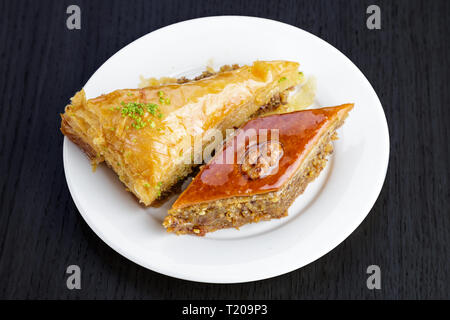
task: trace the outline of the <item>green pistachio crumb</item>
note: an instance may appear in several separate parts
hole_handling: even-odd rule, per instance
[[[162,182],[158,182],[156,186],[155,187],[155,188],[157,192],[157,193],[158,198],[161,194],[161,190]]]
[[[122,109],[121,111],[122,117],[128,117],[134,120],[131,125],[136,129],[140,129],[146,127],[147,123],[143,118],[146,114],[145,113],[146,111],[155,116],[158,109],[158,105],[153,103],[142,103],[132,102],[126,103],[122,102]]]
[[[158,91],[159,100],[161,104],[168,104],[166,105],[170,104],[170,99],[166,97],[165,98],[165,93],[162,91]]]

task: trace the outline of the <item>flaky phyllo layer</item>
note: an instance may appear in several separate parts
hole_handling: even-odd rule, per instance
[[[262,107],[270,111],[277,107],[276,102],[283,103],[283,96],[287,90],[301,82],[303,76],[298,71],[298,63],[286,61],[277,61],[267,62],[259,61],[250,66],[226,68],[220,72],[211,74],[193,81],[150,86],[144,88],[117,90],[92,99],[87,99],[83,90],[76,93],[62,115],[61,130],[66,136],[84,150],[94,165],[105,161],[117,174],[126,187],[145,205],[149,205],[177,182],[188,175],[196,164],[192,161],[195,151],[193,150],[194,141],[201,141],[201,149],[214,142],[210,133],[219,130],[224,136],[226,129],[238,127],[245,122]]]

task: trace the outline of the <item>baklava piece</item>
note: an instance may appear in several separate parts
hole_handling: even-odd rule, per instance
[[[327,163],[327,157],[333,150],[332,142],[336,137],[335,130],[342,125],[354,104],[346,104],[341,106],[307,110],[258,118],[249,121],[232,137],[226,141],[222,150],[209,163],[205,165],[187,188],[173,205],[163,224],[169,232],[202,236],[209,232],[230,227],[237,228],[246,224],[286,216],[289,207],[299,195],[303,193],[308,184],[317,177]],[[257,140],[251,138],[256,132]]]
[[[201,149],[210,144],[215,129],[224,133],[226,129],[240,126],[254,114],[258,109],[300,82],[298,63],[286,61],[256,62],[250,66],[224,68],[221,72],[201,75],[197,80],[151,86],[139,89],[127,89],[119,90],[87,100],[83,89],[74,96],[62,115],[61,132],[86,152],[94,166],[104,161],[115,171],[128,190],[132,192],[145,205],[149,205],[179,181],[188,175],[196,164],[192,157],[197,150],[192,150],[195,141],[201,140]]]

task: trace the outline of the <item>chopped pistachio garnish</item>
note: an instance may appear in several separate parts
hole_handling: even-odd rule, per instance
[[[157,192],[157,193],[158,198],[161,194],[161,190],[162,182],[158,182],[156,186],[155,187],[155,188]]]
[[[159,100],[161,104],[170,104],[170,99],[165,97],[165,93],[162,91],[158,91]]]
[[[145,106],[148,112],[152,114],[153,115],[155,115],[157,110],[158,110],[158,106],[157,104],[149,103],[150,104],[146,104]]]
[[[143,186],[146,188],[150,187],[151,186],[147,183],[146,182]]]
[[[280,83],[288,79],[285,77],[283,77],[279,79],[278,82]]]
[[[142,118],[146,111],[155,116],[158,109],[158,105],[151,103],[146,103],[128,102],[130,103],[121,102],[122,108],[121,113],[123,117],[129,117],[135,121],[131,124],[135,129],[140,129],[146,127],[147,123]]]

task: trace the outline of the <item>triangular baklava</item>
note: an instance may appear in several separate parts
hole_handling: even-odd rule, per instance
[[[304,191],[309,182],[317,177],[326,164],[328,155],[333,151],[332,140],[336,138],[335,130],[342,125],[349,112],[353,107],[353,103],[340,106],[307,110],[258,118],[249,121],[229,139],[225,143],[223,149],[207,164],[203,167],[188,187],[173,205],[163,223],[169,232],[180,234],[194,234],[200,236],[219,229],[242,226],[244,224],[286,216],[289,207],[298,195]]]
[[[190,81],[183,79],[180,83],[152,86],[140,89],[129,89],[119,90],[87,100],[83,90],[77,93],[62,115],[61,132],[84,150],[95,165],[104,161],[117,173],[120,179],[133,194],[145,205],[149,205],[181,179],[187,176],[197,163],[191,160],[196,151],[190,152],[194,141],[201,139],[200,152],[212,141],[211,133],[214,129],[223,133],[227,129],[240,126],[262,107],[264,111],[275,107],[280,104],[286,91],[299,83],[301,79],[298,70],[298,63],[286,61],[275,61],[269,62],[259,61],[250,66],[223,69],[221,72],[209,74],[196,80]]]

